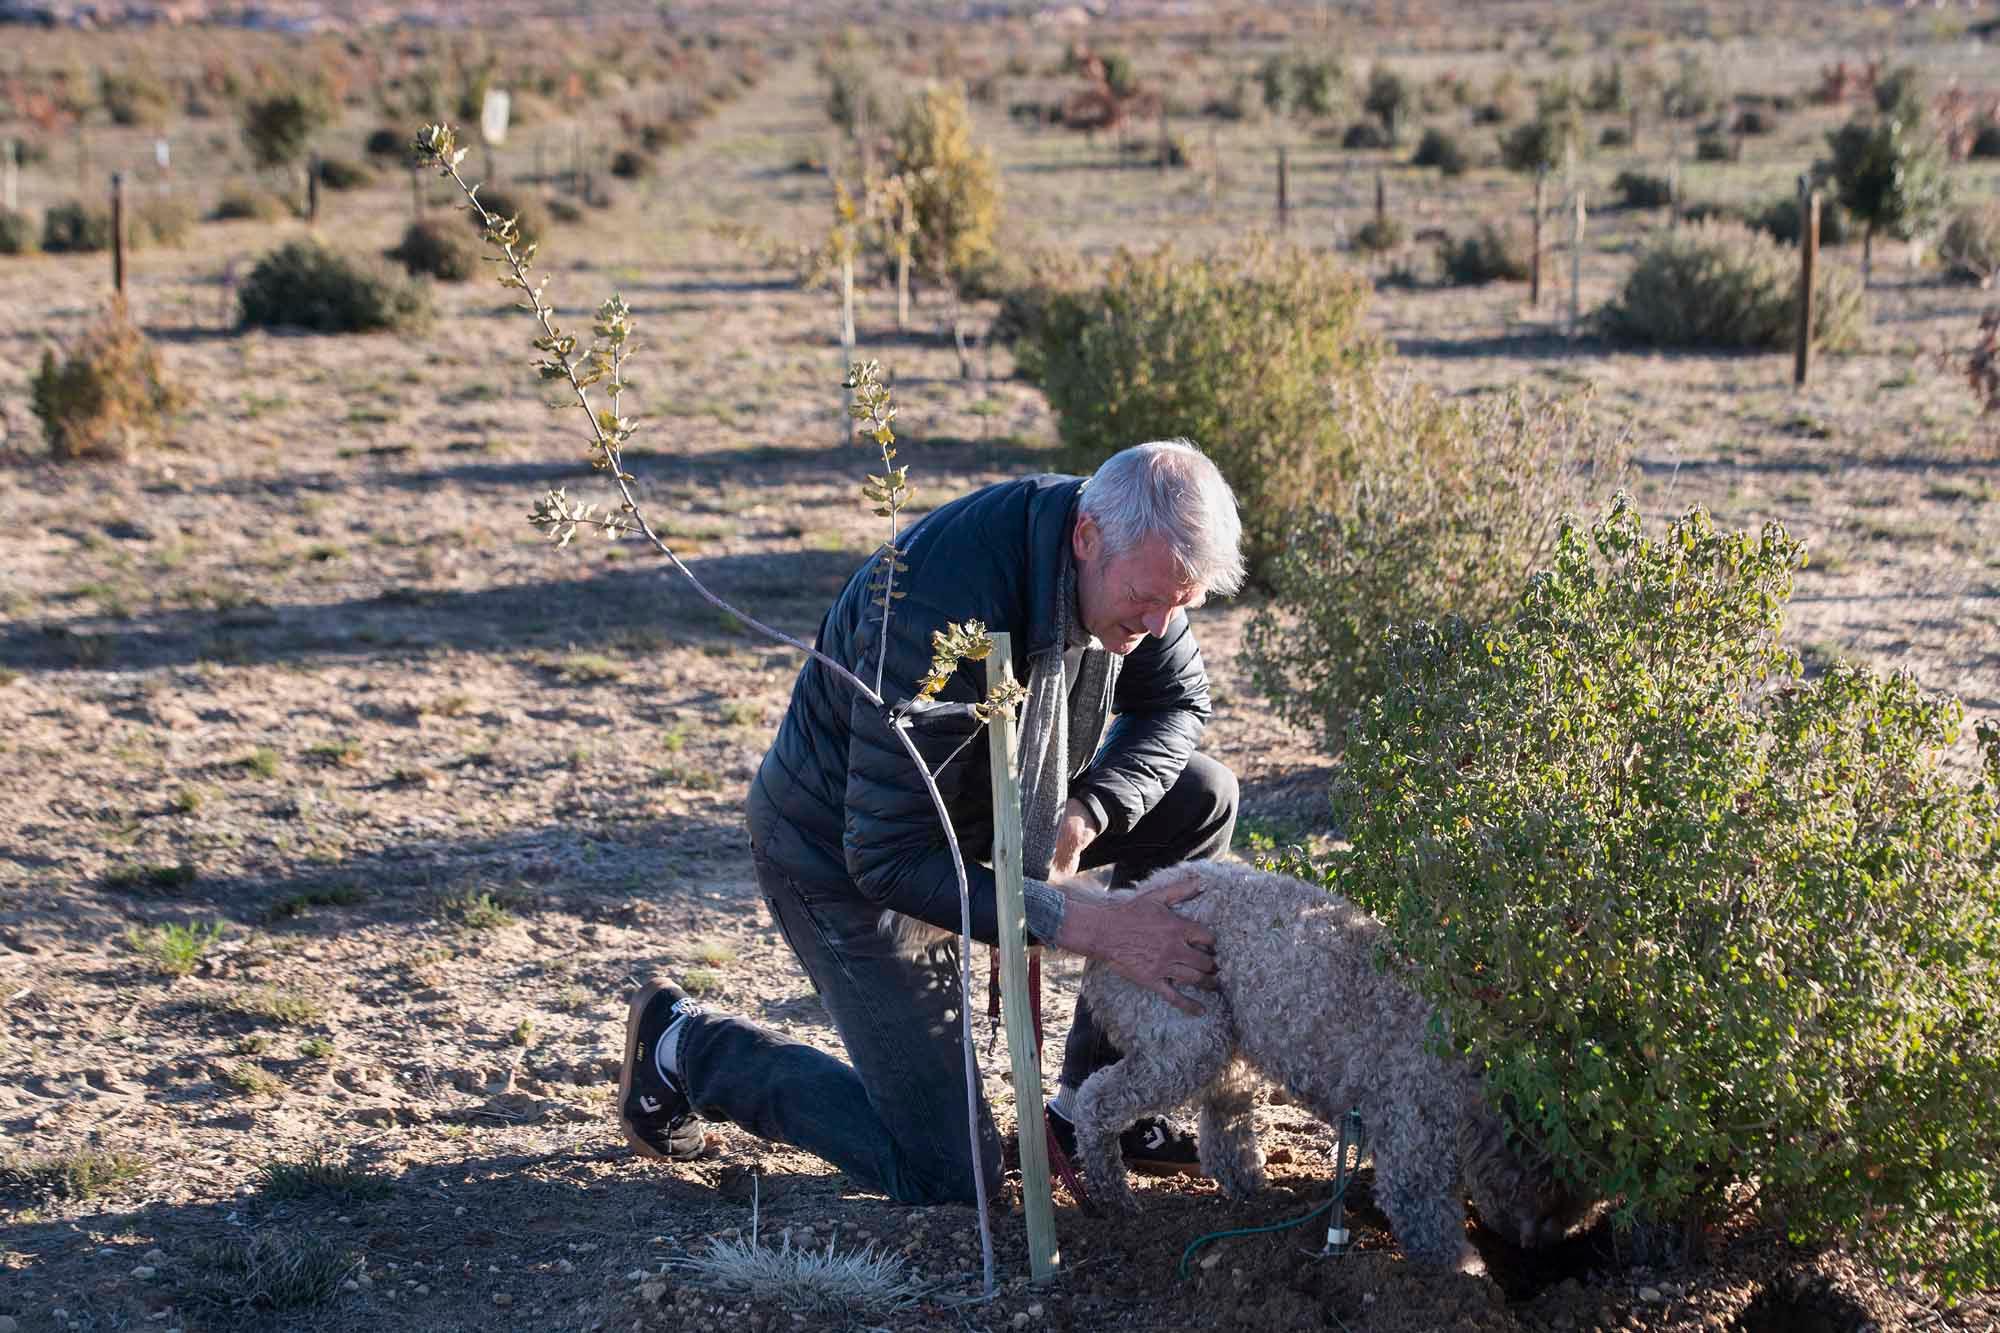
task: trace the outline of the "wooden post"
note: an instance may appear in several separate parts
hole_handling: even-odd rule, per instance
[[[1212,218],[1216,211],[1219,193],[1220,154],[1218,131],[1211,124],[1209,138],[1209,155],[1210,169],[1208,181],[1208,214]]]
[[[1801,175],[1799,183],[1801,230],[1800,244],[1801,260],[1794,375],[1795,387],[1804,387],[1810,372],[1812,331],[1814,319],[1814,280],[1818,246],[1820,202],[1817,191],[1812,189],[1809,176]]]
[[[1278,148],[1277,165],[1277,226],[1280,231],[1287,230],[1289,222],[1288,175],[1288,165],[1287,148],[1281,144]]]
[[[580,129],[573,129],[570,180],[570,193],[574,196],[580,194],[583,189],[582,153]]]
[[[1040,1283],[1052,1277],[1061,1261],[1055,1235],[1047,1139],[1044,1131],[1040,1054],[1035,1043],[1025,936],[1021,811],[1014,718],[1004,709],[996,712],[988,726],[993,818],[992,866],[995,874],[1002,1000],[1013,1077],[1031,1279]],[[994,631],[986,668],[989,688],[1012,679],[1010,635]]]
[[[1386,224],[1386,199],[1384,173],[1378,168],[1375,175],[1374,209],[1378,233]]]
[[[413,163],[409,168],[411,181],[413,218],[419,219],[423,217],[425,208],[423,192],[422,169]]]
[[[1546,167],[1539,165],[1536,172],[1531,240],[1531,308],[1539,308],[1542,282],[1542,222]]]
[[[897,254],[897,325],[899,332],[907,330],[909,322],[910,296],[909,278],[915,225],[913,211],[913,197],[907,187],[898,191],[899,207]]]
[[[11,138],[5,142],[4,157],[0,157],[0,203],[11,212],[19,210],[19,180],[20,140]]]
[[[1585,192],[1580,186],[1574,190],[1574,209],[1571,234],[1571,279],[1567,339],[1573,343],[1577,335],[1579,325],[1581,248],[1585,221]]]
[[[123,299],[126,289],[126,228],[125,224],[123,176],[122,172],[113,172],[110,179],[111,193],[110,204],[112,239],[113,282],[115,294]]]
[[[316,225],[319,208],[320,174],[320,165],[318,154],[309,155],[307,166],[306,201],[306,221],[309,227]]]

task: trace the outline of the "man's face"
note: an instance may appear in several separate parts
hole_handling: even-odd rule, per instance
[[[1076,560],[1079,613],[1084,626],[1111,652],[1122,656],[1132,652],[1147,635],[1163,636],[1174,617],[1200,599],[1201,588],[1185,581],[1168,542],[1161,536],[1148,537],[1127,553],[1107,557],[1103,533],[1092,517],[1080,516],[1071,535]]]

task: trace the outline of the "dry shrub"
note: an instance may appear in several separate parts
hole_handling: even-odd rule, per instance
[[[1531,260],[1530,246],[1516,227],[1497,224],[1489,221],[1462,238],[1448,238],[1439,245],[1440,270],[1449,285],[1481,285],[1496,281],[1522,281],[1528,279]]]
[[[1672,202],[1673,191],[1671,182],[1664,176],[1631,169],[1620,171],[1611,186],[1617,195],[1621,206],[1627,208],[1646,208],[1663,207]]]
[[[387,252],[387,257],[400,263],[409,274],[427,276],[445,281],[465,281],[478,272],[481,256],[480,246],[463,228],[439,219],[423,219],[411,223],[405,231],[399,245]]]
[[[40,249],[40,229],[33,217],[24,211],[11,210],[0,205],[0,255],[18,256],[35,253]]]
[[[2000,272],[2000,204],[1989,202],[1963,208],[1953,215],[1946,227],[1939,248],[1940,256],[1950,268],[1954,277],[1986,287],[1991,285],[1996,274]]]
[[[81,253],[102,251],[110,247],[112,232],[109,210],[96,209],[75,200],[50,207],[43,217],[42,248],[49,253]]]
[[[1669,347],[1777,349],[1791,345],[1797,320],[1797,256],[1767,236],[1735,222],[1713,220],[1655,236],[1641,254],[1618,299],[1600,313],[1606,334],[1618,340]],[[1831,349],[1854,342],[1864,319],[1859,278],[1841,266],[1827,262],[1815,269],[1814,340]]]
[[[1052,292],[1022,354],[1023,372],[1039,380],[1058,415],[1060,433],[1076,464],[1086,472],[1127,445],[1149,440],[1189,437],[1213,458],[1238,495],[1252,563],[1269,558],[1285,538],[1286,514],[1331,492],[1344,474],[1351,451],[1348,421],[1327,407],[1328,386],[1350,381],[1381,356],[1378,342],[1360,327],[1366,283],[1326,254],[1255,240],[1239,248],[1201,257],[1181,254],[1168,247],[1145,257],[1122,252],[1110,263],[1101,285]]]
[[[498,189],[487,190],[481,189],[478,201],[489,213],[497,217],[514,219],[524,245],[538,245],[546,241],[554,223],[548,210],[538,199]],[[483,232],[484,226],[477,211],[468,211],[467,215],[474,228]]]
[[[253,220],[265,222],[279,221],[294,212],[286,201],[270,191],[243,187],[231,187],[223,193],[211,215],[212,221]]]
[[[346,191],[365,187],[373,182],[374,173],[365,166],[352,160],[338,157],[324,157],[317,162],[317,174],[321,184],[331,191]]]
[[[249,326],[301,328],[326,333],[364,332],[382,330],[406,331],[423,327],[432,315],[429,289],[382,265],[364,262],[327,249],[314,240],[292,241],[261,259],[244,282],[239,297],[243,323]]]
[[[1749,218],[1750,225],[1769,234],[1783,245],[1797,245],[1802,231],[1801,212],[1796,194],[1786,194],[1773,199],[1767,206]],[[1824,247],[1843,244],[1849,239],[1850,229],[1848,216],[1835,198],[1825,197],[1820,200],[1819,227],[1819,241]]]
[[[1288,533],[1267,573],[1275,595],[1249,625],[1247,641],[1254,681],[1287,720],[1317,732],[1328,749],[1339,749],[1351,716],[1384,685],[1383,641],[1389,627],[1456,614],[1478,623],[1504,610],[1552,548],[1561,514],[1595,502],[1623,468],[1626,442],[1599,429],[1589,413],[1587,397],[1543,398],[1519,391],[1465,403],[1445,399],[1425,387],[1366,375],[1350,384],[1331,413],[1347,421],[1355,463],[1344,491],[1310,510]]]
[[[1412,166],[1437,166],[1445,177],[1462,175],[1470,164],[1469,157],[1456,136],[1432,126],[1426,129],[1412,158]]]
[[[183,198],[175,195],[159,195],[145,201],[132,209],[127,241],[135,248],[151,245],[176,247],[184,243],[196,225],[197,219],[193,206]]]
[[[51,453],[57,459],[124,459],[136,448],[159,438],[167,416],[185,401],[181,391],[164,378],[155,349],[131,320],[123,301],[116,298],[96,321],[59,358],[54,350],[45,351],[40,369],[30,384],[32,409],[40,421]]]

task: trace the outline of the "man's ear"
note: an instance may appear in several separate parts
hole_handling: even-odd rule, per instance
[[[1072,528],[1072,551],[1080,565],[1094,562],[1103,546],[1103,534],[1094,517],[1087,514],[1080,514]]]

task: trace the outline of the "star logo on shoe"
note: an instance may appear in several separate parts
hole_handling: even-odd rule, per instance
[[[642,1111],[648,1115],[655,1114],[661,1109],[662,1103],[654,1097],[642,1095],[639,1100]]]
[[[1151,1151],[1158,1151],[1166,1146],[1168,1137],[1163,1125],[1157,1122],[1148,1127],[1144,1140],[1144,1147]]]

